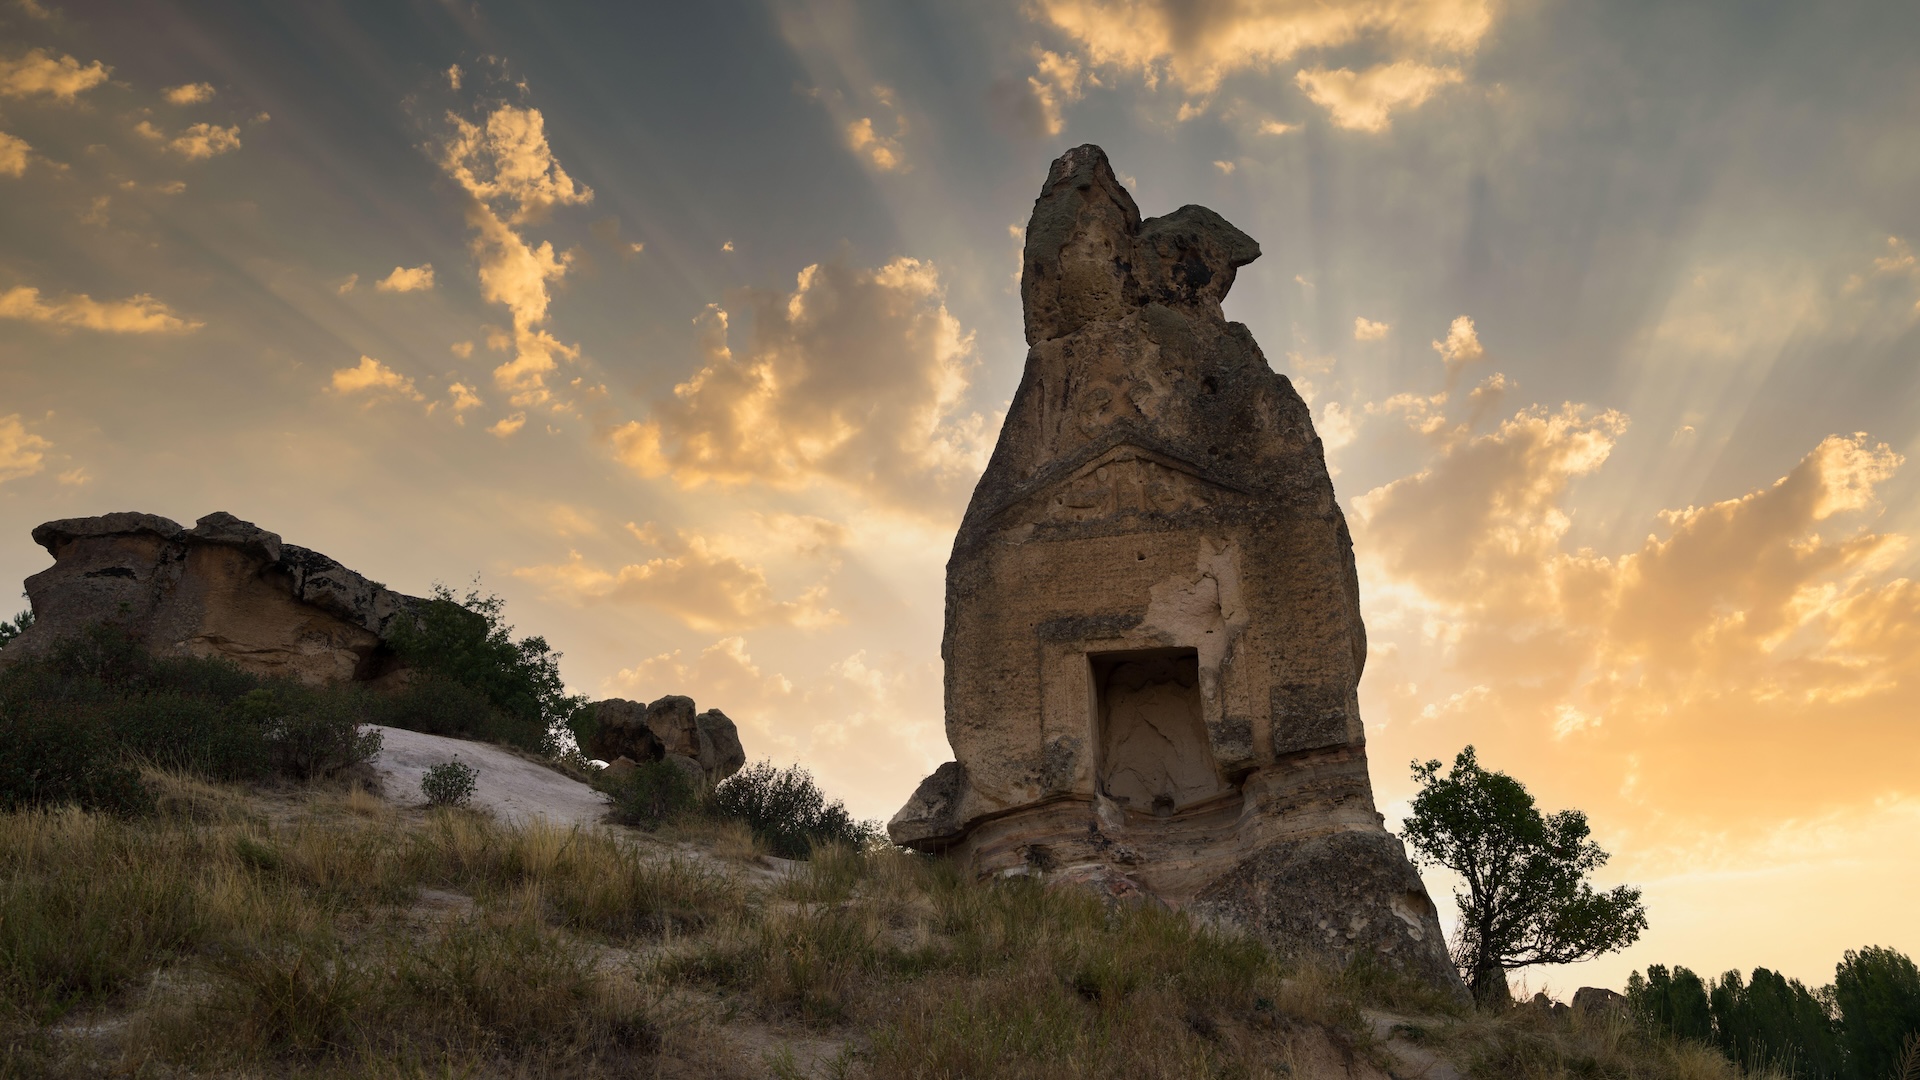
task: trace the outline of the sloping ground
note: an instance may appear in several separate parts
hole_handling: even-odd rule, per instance
[[[430,767],[457,760],[477,770],[473,807],[489,811],[505,824],[525,824],[542,816],[554,825],[592,825],[603,821],[607,806],[605,798],[586,784],[501,747],[396,728],[369,726],[382,735],[382,749],[371,764],[381,781],[382,793],[391,801],[405,805],[424,803],[420,782]]]

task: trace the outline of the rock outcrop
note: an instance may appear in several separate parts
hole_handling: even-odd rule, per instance
[[[138,635],[157,656],[222,657],[253,673],[296,678],[309,683],[376,679],[398,665],[387,640],[398,619],[412,618],[426,601],[389,590],[316,551],[283,542],[279,536],[221,511],[201,518],[191,530],[157,515],[126,512],[44,523],[31,536],[53,556],[55,565],[25,580],[35,622],[0,652],[0,665],[43,654],[55,643],[94,623],[114,623]]]
[[[734,722],[716,708],[698,714],[692,698],[671,694],[647,704],[616,698],[593,703],[592,731],[583,749],[588,756],[612,762],[623,756],[635,762],[676,760],[711,786],[740,770],[746,759]]]
[[[946,729],[956,760],[937,769],[888,825],[892,839],[913,848],[950,851],[983,876],[1046,872],[1236,922],[1283,950],[1344,963],[1362,955],[1458,991],[1433,903],[1373,804],[1356,693],[1367,650],[1350,539],[1307,408],[1285,377],[1271,370],[1245,326],[1227,321],[1220,307],[1240,268],[1260,255],[1258,244],[1212,211],[1194,205],[1145,221],[1097,146],[1078,146],[1053,163],[1026,234],[1022,288],[1029,359],[994,452],[963,519],[948,566],[945,642]]]

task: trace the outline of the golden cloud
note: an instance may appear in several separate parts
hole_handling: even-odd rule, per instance
[[[1026,79],[1046,134],[1058,136],[1064,128],[1063,108],[1066,104],[1079,100],[1084,94],[1082,65],[1077,58],[1045,50],[1036,50],[1036,73]]]
[[[17,98],[47,96],[63,103],[73,103],[78,95],[107,81],[111,69],[96,61],[83,67],[72,55],[63,55],[57,58],[44,49],[34,48],[17,60],[0,60],[0,96]]]
[[[711,632],[774,625],[816,627],[844,621],[838,611],[824,606],[826,585],[814,585],[791,600],[777,600],[763,570],[726,551],[727,543],[684,531],[659,542],[665,553],[646,562],[629,564],[610,571],[585,561],[578,553],[571,553],[567,563],[515,569],[515,576],[541,584],[551,592],[576,602],[609,601],[650,606],[671,614],[695,630]]]
[[[848,124],[846,130],[847,141],[850,149],[881,171],[904,171],[905,164],[897,138],[885,136],[876,132],[871,118],[862,117]]]
[[[415,401],[424,400],[424,395],[418,391],[412,379],[402,375],[375,358],[362,354],[356,367],[336,369],[331,375],[330,388],[335,393],[343,395],[357,394],[366,396],[370,401],[388,398],[402,398]]]
[[[1371,341],[1385,339],[1391,328],[1389,323],[1370,320],[1363,317],[1355,317],[1353,335],[1355,340],[1362,341]]]
[[[75,327],[111,333],[180,333],[202,328],[203,322],[181,318],[167,305],[146,294],[140,294],[123,301],[96,301],[86,294],[75,294],[50,302],[43,300],[37,287],[19,286],[0,294],[0,319],[13,319],[62,327]]]
[[[29,159],[30,145],[24,140],[0,131],[0,175],[18,177],[24,175]]]
[[[215,95],[215,88],[209,83],[202,82],[185,84],[165,89],[162,95],[169,103],[182,106],[201,103],[212,99]]]
[[[764,670],[750,653],[744,637],[728,635],[688,658],[679,650],[652,656],[618,672],[606,685],[608,691],[643,700],[674,693],[692,696],[700,708],[720,708],[736,721],[750,756],[771,758],[778,763],[805,760],[824,788],[846,798],[855,815],[889,815],[899,802],[898,777],[902,769],[925,770],[949,756],[939,721],[939,673],[937,664],[876,658],[860,650],[826,666],[788,675]]]
[[[38,473],[44,468],[44,454],[53,447],[49,441],[26,430],[18,413],[0,417],[0,483],[22,478]]]
[[[974,361],[973,338],[948,311],[936,267],[928,262],[903,257],[874,270],[819,263],[800,272],[794,292],[754,297],[752,337],[742,355],[731,348],[729,312],[715,305],[699,318],[704,365],[654,406],[647,420],[626,423],[612,434],[617,456],[644,476],[670,475],[681,485],[762,483],[791,488],[819,479],[838,481],[886,501],[925,509],[950,505],[982,467],[992,440],[985,417],[958,414]]]
[[[478,261],[482,296],[490,302],[505,305],[512,315],[514,358],[494,369],[495,383],[522,409],[550,400],[545,376],[557,367],[556,357],[574,359],[579,353],[538,328],[547,318],[550,295],[546,284],[564,276],[572,262],[571,254],[557,254],[549,241],[533,247],[515,228],[541,218],[554,206],[590,203],[593,191],[575,183],[554,157],[544,135],[544,119],[539,110],[502,105],[489,114],[483,126],[449,113],[455,133],[442,148],[441,166],[468,194],[467,222],[475,231],[472,249]],[[494,433],[506,436],[519,429],[501,422]]]
[[[1484,358],[1485,352],[1472,319],[1468,316],[1462,315],[1452,320],[1446,339],[1432,341],[1431,346],[1440,356],[1450,376],[1455,376],[1466,365]]]
[[[238,149],[241,145],[238,126],[221,127],[206,123],[195,123],[167,143],[171,151],[190,160],[206,159]]]
[[[413,268],[396,267],[387,277],[377,282],[375,287],[378,291],[402,293],[416,291],[431,290],[434,285],[434,269],[429,263]]]
[[[1294,80],[1313,102],[1327,109],[1335,125],[1348,129],[1376,133],[1389,128],[1393,110],[1420,106],[1440,87],[1461,81],[1462,73],[1455,67],[1434,67],[1406,59],[1356,72],[1346,68],[1301,70]]]
[[[1268,69],[1309,53],[1363,45],[1384,56],[1383,62],[1362,72],[1317,68],[1299,72],[1299,85],[1342,126],[1371,131],[1384,130],[1392,109],[1417,106],[1438,87],[1461,77],[1458,69],[1431,65],[1434,54],[1465,56],[1475,51],[1494,21],[1492,0],[1360,0],[1335,5],[1308,0],[1224,0],[1202,4],[1178,0],[1038,0],[1038,15],[1073,40],[1087,64],[1139,76],[1151,90],[1165,84],[1201,101],[1182,105],[1180,120],[1198,114],[1226,77],[1242,71]],[[1035,78],[1035,91],[1048,82],[1044,68]],[[1262,130],[1285,131],[1288,125],[1268,124]]]
[[[1568,407],[1525,410],[1484,436],[1445,439],[1429,467],[1355,499],[1355,533],[1378,641],[1404,646],[1389,653],[1392,711],[1414,723],[1440,724],[1521,764],[1576,746],[1585,765],[1561,780],[1576,800],[1671,844],[1701,829],[1754,832],[1794,817],[1912,792],[1917,784],[1902,766],[1920,751],[1909,704],[1920,695],[1920,587],[1894,573],[1910,547],[1904,535],[1875,532],[1859,523],[1902,458],[1863,434],[1828,436],[1779,481],[1736,498],[1661,513],[1658,530],[1636,548],[1615,556],[1568,547],[1567,489],[1575,478],[1599,473],[1628,421],[1623,415]]]

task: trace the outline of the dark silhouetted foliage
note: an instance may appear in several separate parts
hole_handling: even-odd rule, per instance
[[[668,760],[643,763],[617,777],[598,785],[609,794],[615,819],[621,823],[652,830],[677,817],[699,811],[701,802],[700,782],[678,763]]]
[[[1627,993],[1632,1008],[1653,1029],[1676,1038],[1711,1044],[1714,1034],[1710,997],[1705,983],[1694,972],[1683,966],[1675,967],[1670,973],[1665,965],[1650,965],[1644,978],[1636,971],[1629,979]]]
[[[1625,947],[1648,925],[1639,890],[1625,885],[1597,894],[1586,878],[1609,857],[1590,837],[1585,814],[1571,809],[1543,816],[1525,786],[1508,775],[1480,768],[1471,745],[1458,754],[1450,773],[1442,777],[1438,760],[1412,766],[1420,787],[1403,832],[1422,862],[1448,867],[1466,880],[1466,891],[1454,894],[1461,912],[1461,928],[1454,954],[1478,1002],[1497,1005],[1507,1001],[1506,971],[1531,965],[1572,963]]]
[[[1837,967],[1833,994],[1840,1014],[1841,1038],[1848,1060],[1849,1076],[1862,1080],[1885,1080],[1899,1075],[1904,1040],[1920,1030],[1920,970],[1912,959],[1890,948],[1874,946],[1857,951],[1848,950]]]
[[[208,659],[155,659],[123,628],[98,624],[57,645],[45,658],[18,663],[0,673],[0,805],[13,806],[65,804],[130,813],[143,811],[150,801],[138,783],[137,765],[144,762],[220,780],[249,780],[279,774],[308,780],[366,760],[379,748],[378,734],[359,730],[366,717],[366,692],[351,686],[315,687],[249,674],[224,661]]]
[[[746,824],[776,855],[788,858],[806,858],[814,847],[840,843],[858,849],[877,838],[879,831],[874,823],[853,820],[840,800],[828,801],[808,771],[796,765],[782,770],[765,761],[752,764],[716,786],[706,800],[708,812],[717,817],[738,819]]]
[[[1835,1021],[1826,1004],[1798,980],[1790,980],[1766,968],[1754,968],[1750,982],[1744,982],[1737,970],[1724,973],[1710,991],[1715,1043],[1746,1072],[1755,1073],[1769,1067],[1792,1076],[1811,1080],[1841,1076],[1842,1062]]]
[[[380,723],[419,731],[496,741],[543,753],[555,751],[559,734],[584,699],[567,695],[558,668],[561,654],[553,651],[543,637],[512,638],[513,627],[503,620],[504,599],[471,588],[463,598],[437,582],[417,624],[397,619],[389,641],[415,675],[414,685],[383,706]]]

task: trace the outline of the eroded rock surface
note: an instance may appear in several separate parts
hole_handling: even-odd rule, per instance
[[[309,683],[373,679],[387,673],[398,662],[385,642],[398,619],[410,617],[426,601],[390,590],[316,551],[284,543],[280,536],[221,511],[201,518],[191,530],[157,515],[126,512],[44,523],[31,534],[56,559],[53,566],[25,580],[34,623],[0,653],[0,664],[44,654],[53,644],[96,622],[116,623],[139,635],[157,656],[221,657],[257,674],[295,677]]]
[[[1030,355],[993,455],[967,509],[948,566],[945,659],[947,733],[956,758],[929,777],[888,826],[895,842],[926,850],[951,850],[981,875],[1043,872],[1100,881],[1115,895],[1135,886],[1163,902],[1232,921],[1260,933],[1283,951],[1346,962],[1363,955],[1458,990],[1433,903],[1373,804],[1356,693],[1367,650],[1350,539],[1307,408],[1285,377],[1271,370],[1245,326],[1227,321],[1220,307],[1239,269],[1260,255],[1258,244],[1212,211],[1194,205],[1145,221],[1097,146],[1074,148],[1053,163],[1026,233],[1022,293]]]
[[[584,749],[588,756],[610,761],[622,756],[638,762],[674,759],[712,785],[739,771],[746,759],[734,722],[718,709],[697,713],[693,699],[680,695],[668,695],[647,704],[616,698],[593,703],[594,729]]]

